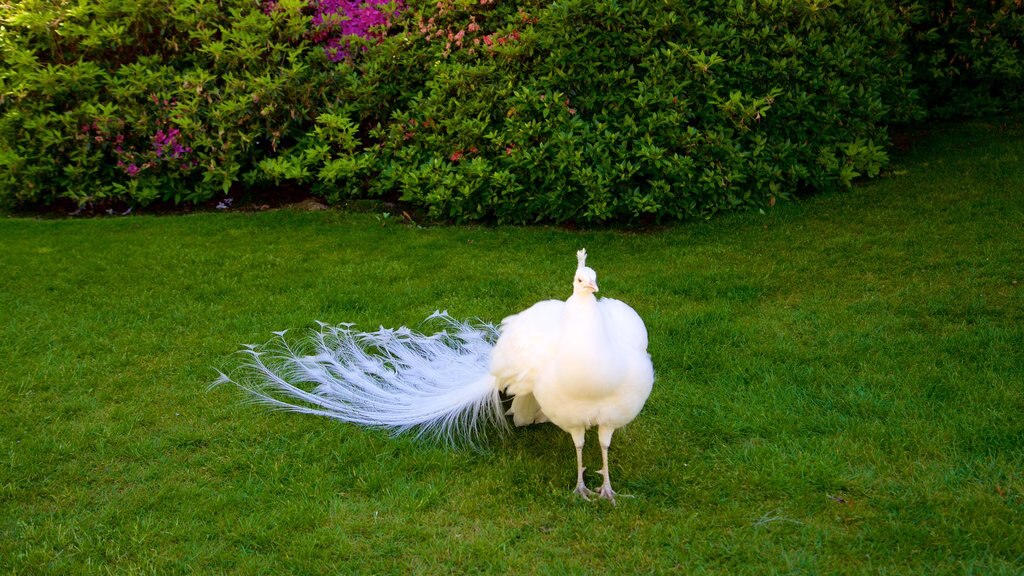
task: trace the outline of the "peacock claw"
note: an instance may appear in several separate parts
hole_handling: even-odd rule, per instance
[[[610,501],[614,506],[616,503],[616,499],[615,501],[616,494],[610,486],[606,485],[601,487],[598,491],[598,495],[602,498]]]
[[[594,495],[594,492],[589,489],[582,483],[578,483],[574,491],[577,494],[585,500],[590,502],[590,497]]]

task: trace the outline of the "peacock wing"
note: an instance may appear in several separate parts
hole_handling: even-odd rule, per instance
[[[491,354],[490,372],[495,377],[497,387],[505,393],[518,396],[532,393],[537,381],[553,364],[556,347],[561,329],[562,319],[565,303],[556,299],[539,302],[522,312],[504,319],[499,330],[499,338]]]
[[[648,334],[644,323],[635,310],[628,305],[618,300],[606,298],[602,298],[597,302],[609,332],[618,343],[625,347],[646,352],[648,344]]]

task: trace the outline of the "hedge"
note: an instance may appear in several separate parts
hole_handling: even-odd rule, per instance
[[[907,42],[914,74],[913,86],[920,95],[925,110],[929,116],[936,118],[991,115],[1020,110],[1024,101],[1024,4],[1019,0],[917,0],[896,4],[908,27]]]
[[[968,11],[925,0],[910,3],[873,0],[642,1],[564,0],[554,2],[481,0],[385,1],[102,0],[92,3],[37,0],[0,4],[0,203],[19,207],[120,202],[142,206],[154,203],[207,203],[248,189],[302,186],[331,202],[363,197],[399,199],[447,220],[514,222],[628,222],[699,218],[734,209],[765,208],[798,194],[847,186],[858,177],[875,177],[887,166],[888,127],[926,118],[1009,109],[1021,95],[1021,9],[1012,1]]]

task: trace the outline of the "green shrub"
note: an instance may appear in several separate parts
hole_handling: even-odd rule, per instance
[[[939,117],[987,115],[1020,108],[1024,98],[1024,7],[1020,0],[914,0],[897,3],[911,29],[907,39],[914,70],[914,86],[920,94],[930,115]]]
[[[338,103],[348,80],[318,46],[303,39],[309,25],[302,0],[282,1],[278,9],[265,12],[255,3],[241,0],[137,0],[73,4],[41,0],[0,5],[3,33],[0,46],[5,64],[0,69],[0,199],[13,204],[47,204],[64,197],[79,204],[114,199],[142,205],[155,201],[200,203],[227,192],[235,183],[259,181],[257,163],[291,148],[305,133],[319,112]]]
[[[421,91],[387,121],[387,138],[380,154],[383,173],[371,185],[378,194],[397,188],[405,200],[429,207],[434,214],[457,220],[495,219],[502,222],[676,219],[708,216],[723,210],[765,206],[805,189],[826,189],[847,185],[859,175],[875,176],[886,163],[886,122],[909,118],[917,112],[905,78],[909,75],[901,41],[905,29],[896,13],[880,2],[668,2],[567,0],[492,4],[445,1],[439,12],[407,19],[405,32],[389,41],[408,46],[409,69],[422,66],[426,52],[429,74]]]
[[[989,33],[959,16],[948,18],[928,0],[894,3],[879,0],[591,1],[414,0],[383,5],[391,29],[377,27],[347,39],[336,36],[340,29],[363,29],[335,17],[329,30],[314,24],[328,5],[299,0],[133,0],[70,4],[57,0],[30,0],[0,5],[0,203],[19,205],[108,201],[203,203],[242,187],[298,184],[331,201],[364,196],[402,199],[445,219],[510,222],[675,220],[710,216],[722,211],[769,206],[799,193],[848,186],[855,178],[876,176],[887,163],[887,125],[922,117],[914,85],[937,107],[943,101],[980,109],[1019,94],[1020,11],[1006,1],[979,21]],[[951,67],[941,62],[939,44],[964,55]],[[972,90],[954,83],[971,74]]]

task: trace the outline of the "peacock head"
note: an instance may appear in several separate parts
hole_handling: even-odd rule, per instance
[[[573,286],[574,294],[581,295],[593,294],[599,291],[597,283],[597,277],[596,272],[585,264],[587,254],[585,249],[582,249],[577,252],[578,263],[578,267],[575,273]]]

